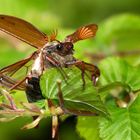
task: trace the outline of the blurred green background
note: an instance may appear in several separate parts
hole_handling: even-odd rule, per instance
[[[53,29],[58,29],[58,39],[63,40],[65,36],[71,33],[80,26],[85,25],[91,23],[95,23],[99,25],[99,29],[95,38],[89,40],[76,43],[75,48],[75,56],[80,59],[96,64],[102,59],[109,56],[119,55],[125,59],[130,63],[134,65],[139,65],[140,61],[140,40],[139,42],[140,34],[140,0],[116,0],[118,1],[107,0],[45,0],[0,0],[0,14],[4,14],[16,16],[24,19],[32,23],[42,31],[46,33],[50,33]],[[40,128],[36,129],[28,130],[24,131],[20,129],[24,124],[31,121],[31,118],[20,118],[11,122],[5,123],[0,123],[0,140],[25,140],[31,139],[35,140],[43,138],[44,139],[50,139],[50,129],[51,125],[50,118],[41,122]],[[35,49],[11,37],[4,33],[0,32],[0,68],[1,68],[17,61],[29,55]],[[76,130],[76,117],[70,117],[61,123],[60,131],[61,139],[67,140],[72,139],[79,140],[83,140],[83,138],[79,136]]]

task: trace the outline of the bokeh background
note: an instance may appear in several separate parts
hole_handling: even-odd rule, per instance
[[[51,33],[52,30],[57,29],[59,34],[57,39],[63,40],[65,36],[71,33],[80,26],[92,23],[98,23],[99,29],[95,38],[88,40],[79,42],[75,44],[75,57],[96,64],[100,61],[106,57],[111,56],[119,56],[124,58],[130,63],[137,66],[140,62],[140,8],[140,0],[119,0],[115,1],[111,0],[50,0],[0,0],[0,14],[4,14],[16,16],[24,19],[30,22],[47,34]],[[20,129],[24,124],[30,122],[32,118],[19,118],[11,122],[0,123],[0,140],[27,140],[50,139],[51,133],[51,123],[50,118],[42,121],[38,129],[26,130],[24,131]],[[4,33],[0,31],[0,68],[4,67],[17,61],[29,55],[35,49],[28,45],[23,43]],[[76,130],[76,117],[70,117],[60,123],[60,131],[61,139],[68,140],[83,140],[83,138],[79,136],[78,132]],[[23,94],[18,96],[19,100],[25,95]]]

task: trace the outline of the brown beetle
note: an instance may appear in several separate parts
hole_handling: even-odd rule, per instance
[[[0,15],[0,30],[5,32],[29,44],[37,49],[31,56],[6,67],[0,70],[0,75],[4,74],[5,75],[17,72],[20,68],[26,65],[29,61],[34,60],[31,70],[26,77],[19,82],[10,88],[12,89],[19,85],[27,79],[29,79],[33,77],[39,78],[42,74],[44,70],[49,68],[52,67],[56,67],[61,69],[63,67],[67,67],[70,65],[74,65],[80,69],[81,68],[83,81],[84,81],[84,74],[85,70],[89,71],[91,73],[91,77],[94,83],[95,84],[98,77],[99,77],[100,73],[99,69],[95,66],[91,64],[86,63],[77,59],[73,57],[73,44],[80,40],[83,40],[89,38],[94,37],[98,28],[96,24],[92,24],[85,26],[81,27],[78,29],[73,33],[67,36],[63,42],[61,42],[56,39],[57,33],[58,32],[52,32],[54,33],[49,36],[48,36],[40,31],[31,24],[21,19],[15,17],[4,15]]]

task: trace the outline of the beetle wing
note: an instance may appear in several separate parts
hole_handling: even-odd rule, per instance
[[[19,18],[18,18],[11,16],[4,15],[0,15],[0,30],[5,32],[23,41],[36,48],[40,48],[44,46],[48,41],[48,37],[45,34],[38,30],[38,29],[28,22]]]
[[[11,75],[12,75],[24,66],[31,60],[33,59],[36,53],[36,52],[32,54],[32,55],[25,59],[19,61],[6,67],[4,67],[4,68],[0,70],[0,77],[2,74]]]

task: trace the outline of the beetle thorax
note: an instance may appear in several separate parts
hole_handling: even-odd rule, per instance
[[[51,67],[62,66],[60,67],[65,67],[67,62],[71,62],[76,60],[75,59],[73,56],[73,45],[68,42],[63,43],[57,42],[50,42],[52,43],[47,43],[45,47],[43,48],[43,52],[44,64],[45,68]]]

